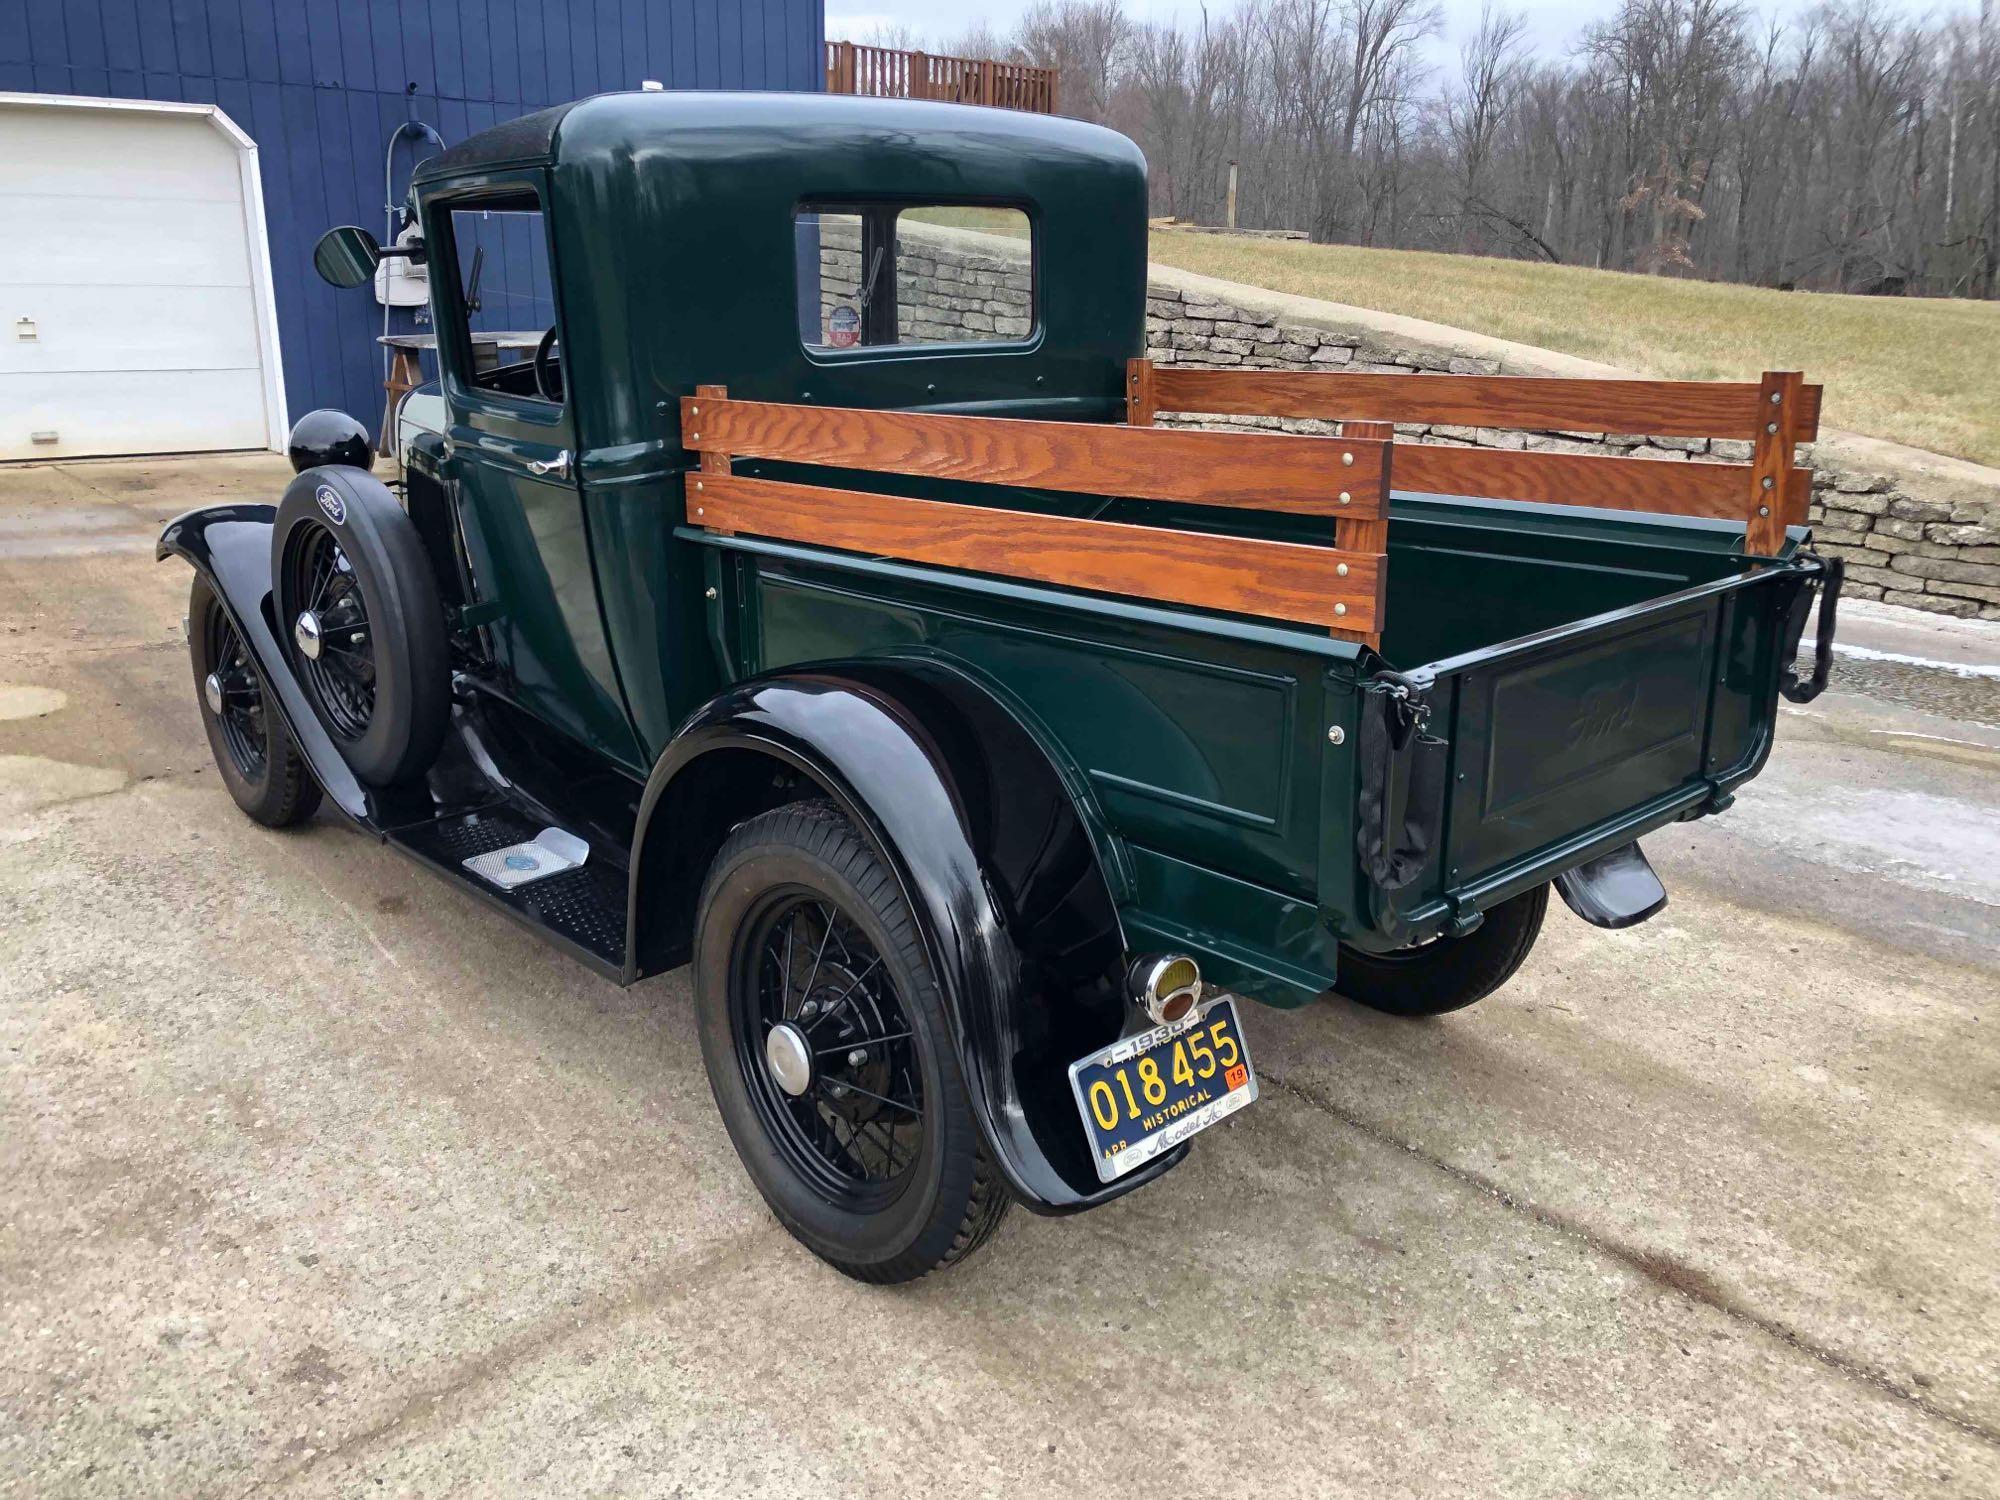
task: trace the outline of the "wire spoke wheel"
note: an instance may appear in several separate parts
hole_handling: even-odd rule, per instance
[[[348,770],[364,785],[380,788],[412,784],[431,770],[451,726],[452,699],[450,646],[434,562],[415,524],[383,482],[359,468],[332,465],[304,470],[288,486],[273,525],[271,542],[274,621],[293,679]]]
[[[269,828],[291,827],[309,820],[321,800],[321,789],[292,738],[287,722],[236,620],[207,576],[197,572],[191,583],[187,614],[189,658],[202,726],[225,788],[245,815]]]
[[[365,735],[374,716],[377,673],[373,634],[367,618],[366,604],[352,565],[333,532],[315,522],[303,525],[291,551],[288,598],[304,601],[300,622],[310,620],[311,651],[299,651],[300,678],[336,734],[351,741]]]
[[[218,602],[205,611],[206,653],[216,686],[219,705],[213,700],[209,703],[230,759],[246,781],[255,782],[263,776],[267,761],[268,730],[263,689],[238,630]]]
[[[844,1274],[875,1284],[904,1283],[962,1259],[991,1238],[1011,1200],[959,1071],[946,1001],[934,978],[921,920],[904,895],[886,855],[833,803],[816,800],[785,803],[736,824],[713,856],[702,888],[691,956],[703,1067],[737,1153],[771,1210],[801,1242]]]
[[[912,1027],[881,957],[857,923],[822,894],[797,887],[770,891],[741,931],[730,971],[736,1055],[754,1106],[788,1163],[830,1201],[856,1214],[876,1211],[899,1195],[925,1141],[926,1104]]]

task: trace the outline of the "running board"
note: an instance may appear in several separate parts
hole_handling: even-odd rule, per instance
[[[387,841],[478,898],[539,933],[605,977],[623,984],[627,943],[627,872],[601,858],[572,859],[570,852],[589,853],[589,846],[501,802],[475,811],[446,815],[386,832]],[[531,859],[552,853],[564,861],[560,869],[506,870],[503,856],[511,850]],[[485,870],[498,862],[503,873],[528,876],[511,884],[487,877]]]
[[[469,856],[460,862],[463,867],[501,889],[510,890],[580,867],[587,862],[590,848],[587,842],[559,828],[546,827],[531,841],[514,844],[490,852]]]

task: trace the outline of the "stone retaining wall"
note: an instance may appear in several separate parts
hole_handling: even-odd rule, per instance
[[[1967,618],[2000,619],[2000,503],[1962,496],[1928,496],[1894,476],[1855,469],[1803,446],[1800,460],[1816,471],[1808,514],[1818,551],[1848,560],[1847,594]],[[1288,324],[1266,313],[1201,298],[1158,280],[1149,288],[1147,342],[1154,362],[1208,368],[1337,369],[1355,373],[1506,373],[1504,361],[1392,344],[1369,332]],[[1396,424],[1399,439],[1466,446],[1623,455],[1670,462],[1698,456],[1746,462],[1752,454],[1747,441],[1635,436]],[[1301,431],[1332,431],[1329,423],[1287,419],[1164,417],[1160,420]]]
[[[1910,464],[1892,473],[1835,456],[1824,443],[1800,449],[1800,461],[1816,471],[1809,515],[1819,551],[1848,560],[1848,594],[1965,618],[2000,619],[2000,493],[1975,466],[1937,460],[1980,477],[1932,480]],[[1218,298],[1205,280],[1155,267],[1148,300],[1147,345],[1156,363],[1205,367],[1342,370],[1358,373],[1556,374],[1579,362],[1548,354],[1537,367],[1522,359],[1459,352],[1320,316],[1310,323]],[[901,318],[906,338],[1005,338],[1025,335],[1031,313],[1026,244],[985,234],[924,226],[922,242],[912,241],[899,258]],[[1748,462],[1752,446],[1745,441],[1397,424],[1398,438],[1429,443],[1628,456],[1668,463],[1704,457]],[[829,238],[822,251],[823,307],[854,297],[859,245]],[[1162,416],[1163,423],[1330,433],[1329,423],[1289,419]],[[1236,295],[1276,305],[1300,305],[1305,301],[1238,287]],[[1469,345],[1508,349],[1494,341],[1464,336]]]

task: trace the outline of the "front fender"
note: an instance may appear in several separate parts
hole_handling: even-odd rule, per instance
[[[350,820],[372,824],[370,797],[345,762],[301,692],[288,659],[273,631],[267,601],[271,591],[271,539],[277,509],[264,504],[234,504],[195,509],[167,524],[156,546],[156,561],[174,555],[183,558],[207,578],[253,656],[286,727],[328,797]]]
[[[991,1151],[1017,1197],[1036,1212],[1065,1213],[1097,1205],[1170,1170],[1186,1153],[1185,1145],[1112,1184],[1099,1184],[1068,1081],[1068,1062],[1116,1039],[1125,1023],[1124,940],[1105,866],[1118,867],[1101,823],[1026,723],[969,674],[936,659],[882,658],[784,673],[740,684],[708,703],[678,734],[648,780],[635,837],[629,915],[633,977],[660,964],[677,943],[656,935],[650,957],[641,950],[650,923],[691,921],[716,828],[747,814],[713,807],[720,781],[701,772],[709,758],[753,752],[808,778],[870,834],[889,861],[921,925],[975,1113]]]

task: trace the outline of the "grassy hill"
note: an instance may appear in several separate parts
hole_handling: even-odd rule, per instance
[[[1156,231],[1151,244],[1152,259],[1204,275],[1410,316],[1609,363],[1662,378],[1754,378],[1765,369],[1799,369],[1826,387],[1825,423],[1981,462],[2000,465],[2000,303],[1792,292],[1472,257]]]

